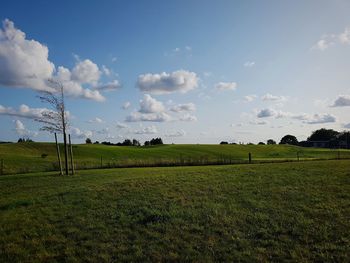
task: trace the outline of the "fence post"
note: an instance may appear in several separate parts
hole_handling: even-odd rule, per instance
[[[75,170],[73,158],[73,151],[71,141],[71,137],[69,133],[69,143],[70,153],[71,169],[71,174],[73,175],[75,174]]]
[[[252,162],[252,156],[250,152],[249,152],[248,156],[249,160],[249,164],[253,163]]]
[[[3,175],[4,174],[3,170],[4,166],[4,161],[5,160],[1,159],[0,168],[0,175]]]
[[[63,175],[61,160],[59,147],[57,139],[57,135],[58,134],[54,133],[55,139],[56,148],[58,160],[60,172],[60,175]]]

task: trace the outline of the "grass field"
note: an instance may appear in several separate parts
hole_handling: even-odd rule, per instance
[[[153,166],[207,164],[219,164],[242,163],[248,162],[248,152],[252,153],[253,162],[296,160],[298,152],[300,159],[323,159],[350,158],[350,150],[335,150],[315,148],[305,148],[288,145],[166,145],[146,147],[125,147],[98,145],[83,145],[73,145],[76,168],[81,169],[108,167]],[[46,171],[50,171],[58,169],[55,147],[54,143],[15,143],[13,144],[0,144],[0,159],[4,159],[4,174]],[[41,158],[42,154],[47,154],[47,158]]]
[[[242,165],[117,169],[79,171],[78,175],[67,177],[58,177],[50,173],[0,176],[0,262],[95,262],[132,261],[136,262],[159,261],[191,261],[204,262],[211,261],[238,262],[274,261],[311,262],[350,262],[350,161],[346,160]]]

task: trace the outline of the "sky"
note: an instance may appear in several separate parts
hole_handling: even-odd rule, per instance
[[[91,140],[116,142],[134,138],[142,142],[160,136],[165,143],[217,143],[224,141],[240,143],[255,143],[269,139],[279,140],[286,134],[293,134],[300,140],[305,140],[315,129],[326,128],[342,131],[350,128],[350,0],[245,1],[208,1],[202,0],[168,1],[18,1],[2,1],[0,16],[0,141],[16,141],[20,137],[28,137],[36,141],[53,141],[53,135],[40,129],[42,125],[34,120],[51,108],[37,99],[42,91],[52,91],[48,80],[54,80],[63,84],[70,126],[69,131],[75,143],[82,143],[88,136]]]

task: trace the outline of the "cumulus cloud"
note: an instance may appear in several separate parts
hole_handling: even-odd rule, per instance
[[[184,130],[180,130],[178,131],[173,131],[165,133],[165,136],[168,137],[182,137],[186,135],[186,132]]]
[[[267,109],[263,109],[258,112],[257,116],[258,118],[262,118],[271,117],[276,115],[276,111],[272,109],[266,108]]]
[[[128,101],[127,101],[123,103],[122,108],[122,109],[127,110],[129,107],[130,109],[131,103]]]
[[[135,130],[134,133],[137,134],[154,134],[158,133],[158,131],[156,127],[157,126],[155,126],[151,125],[153,126],[144,127],[138,130]]]
[[[172,120],[171,116],[164,112],[156,113],[146,113],[136,112],[132,112],[131,114],[126,117],[125,121],[128,122],[138,122],[142,121],[147,122],[167,122]]]
[[[10,107],[5,107],[1,105],[0,106],[0,115],[4,115],[20,117],[33,119],[42,117],[42,113],[45,112],[50,111],[49,109],[45,108],[31,108],[28,106],[24,104],[21,104],[18,109],[14,109]]]
[[[165,110],[164,106],[162,102],[158,101],[154,98],[152,98],[149,94],[145,94],[142,100],[140,100],[140,108],[139,112],[144,113],[157,113],[162,112]]]
[[[48,91],[55,92],[55,87],[47,80],[53,79],[62,83],[66,96],[102,101],[105,99],[98,90],[106,90],[115,89],[119,83],[113,82],[105,84],[99,84],[101,73],[97,65],[88,59],[82,61],[78,60],[72,71],[64,67],[58,67],[57,70],[54,64],[48,59],[49,51],[48,47],[35,40],[27,39],[25,33],[15,27],[12,21],[7,19],[3,21],[3,26],[0,30],[0,86],[12,88],[26,88],[41,91]],[[90,85],[94,90],[81,86],[83,85]]]
[[[255,64],[255,62],[253,61],[247,61],[244,63],[244,67],[253,67]]]
[[[258,97],[255,95],[246,95],[248,96],[244,96],[244,101],[249,102],[255,101],[254,100]]]
[[[318,124],[331,123],[336,122],[336,117],[334,115],[330,114],[314,114],[314,115],[309,117],[305,122],[305,123],[310,124]]]
[[[332,107],[339,107],[350,106],[350,95],[339,95],[337,99],[334,101],[333,105],[330,106]]]
[[[27,40],[25,33],[15,27],[13,22],[7,19],[3,21],[3,27],[0,31],[0,85],[9,87],[26,88],[30,88],[36,90],[51,90],[47,85],[46,80],[50,78],[54,72],[55,68],[54,64],[48,60],[48,47],[34,40]]]
[[[76,138],[85,139],[89,137],[92,137],[93,134],[92,131],[81,131],[79,128],[73,127],[70,128],[70,132],[72,136],[72,137]]]
[[[192,122],[197,121],[197,117],[193,115],[189,114],[186,114],[182,116],[178,119],[181,121]]]
[[[264,101],[280,101],[278,102],[286,101],[286,97],[282,96],[276,96],[269,93],[268,93],[264,95],[260,98]]]
[[[103,91],[113,91],[121,88],[122,87],[119,81],[117,80],[113,80],[113,81],[105,83],[105,84],[98,85],[93,87],[94,90]]]
[[[215,87],[216,89],[221,90],[235,90],[237,87],[237,83],[235,82],[220,82],[215,85]]]
[[[196,111],[196,107],[194,103],[188,103],[186,104],[179,104],[171,107],[170,110],[170,111],[177,112]]]
[[[105,122],[100,118],[96,117],[90,120],[88,120],[88,123],[100,123],[98,124],[103,123]]]
[[[152,74],[150,73],[141,75],[138,77],[137,86],[141,91],[150,93],[155,94],[167,94],[176,92],[185,93],[196,88],[198,85],[198,78],[196,73],[188,71],[183,70],[179,70],[171,73],[164,72],[159,74]]]
[[[25,136],[27,137],[32,136],[36,136],[39,134],[36,132],[31,131],[27,129],[26,129],[25,125],[19,120],[15,120],[15,129],[17,134],[21,136]]]

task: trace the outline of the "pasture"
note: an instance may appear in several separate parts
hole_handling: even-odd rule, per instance
[[[289,145],[164,145],[144,147],[95,145],[80,144],[73,146],[75,165],[77,169],[128,167],[171,166],[197,165],[248,163],[248,153],[252,154],[253,163],[266,162],[296,161],[299,155],[299,160],[350,158],[350,150],[339,150],[315,148],[306,148]],[[55,146],[53,143],[14,143],[10,144],[0,144],[0,159],[4,159],[3,174],[7,174],[50,171],[58,170],[58,165]],[[63,148],[61,144],[61,155],[63,158]]]
[[[146,262],[153,261],[189,261],[206,262],[211,261],[272,262],[288,261],[297,262],[350,262],[350,160],[324,160],[320,161],[211,166],[84,170],[73,176],[58,177],[55,172],[0,176],[0,262],[109,262],[132,261]],[[97,146],[98,154],[114,153],[115,149]],[[167,152],[168,147],[159,147],[154,150]],[[81,146],[81,159],[88,146]],[[290,148],[286,147],[283,156],[287,156]],[[123,147],[120,151],[133,151]],[[135,154],[145,149],[135,149]]]

